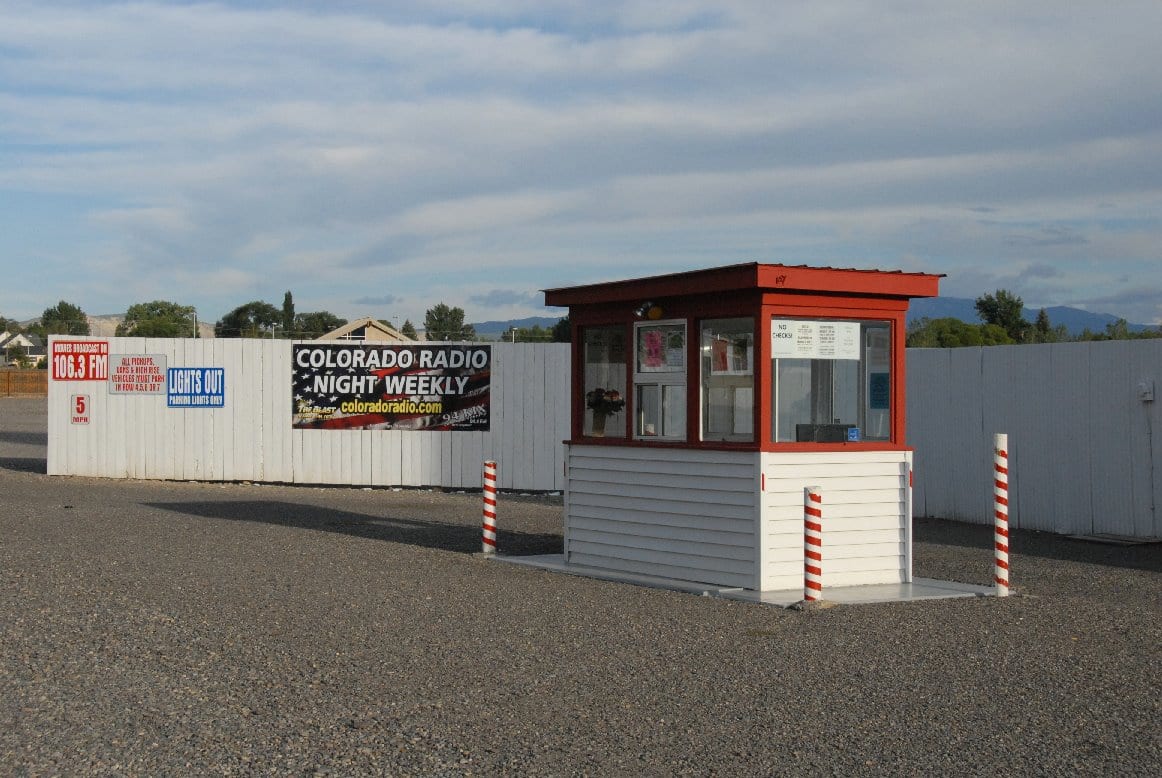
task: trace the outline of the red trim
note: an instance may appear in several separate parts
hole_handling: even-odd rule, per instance
[[[632,447],[689,448],[728,451],[906,451],[906,374],[905,351],[906,317],[909,298],[937,296],[940,275],[749,263],[705,270],[545,291],[547,305],[570,305],[573,376],[570,443]],[[773,414],[771,405],[770,336],[771,319],[778,317],[886,321],[891,332],[890,440],[846,443],[775,443],[770,440]],[[687,441],[640,440],[632,437],[635,397],[633,382],[635,307],[648,300],[663,308],[662,320],[685,320],[687,331]],[[749,317],[755,318],[756,357],[754,381],[755,403],[753,443],[701,442],[701,391],[700,326],[703,319]],[[621,420],[623,437],[584,437],[584,402],[583,328],[593,326],[624,327],[626,346],[626,407]]]
[[[652,298],[718,294],[759,289],[796,293],[810,292],[849,296],[867,295],[881,297],[887,296],[904,298],[937,296],[940,275],[891,271],[807,267],[777,264],[747,263],[743,264],[657,276],[545,290],[545,304],[551,306],[580,306],[613,302],[644,301]]]

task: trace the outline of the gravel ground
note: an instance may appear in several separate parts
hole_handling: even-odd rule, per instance
[[[434,492],[102,480],[44,476],[44,400],[1,399],[0,412],[0,773],[7,775],[585,775],[996,775],[1162,775],[1162,546],[1112,547],[1017,531],[1012,542],[1015,597],[857,606],[802,612],[610,583],[486,562],[478,558],[480,496]],[[925,520],[916,526],[916,575],[987,584],[991,529]],[[561,550],[561,498],[501,496],[501,552],[541,553]]]

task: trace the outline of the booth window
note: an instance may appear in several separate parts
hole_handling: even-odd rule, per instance
[[[634,385],[635,438],[650,439],[686,440],[686,325],[684,321],[660,321],[635,324],[635,362]]]
[[[582,433],[587,436],[625,438],[626,427],[624,414],[626,386],[626,327],[619,326],[589,327],[583,328],[584,360],[584,382],[583,387],[584,417]]]
[[[865,440],[889,440],[891,433],[891,323],[880,321],[799,320],[772,319],[772,437],[775,442],[851,442]]]
[[[703,441],[751,442],[754,438],[754,319],[750,317],[706,320],[701,323],[701,419]]]

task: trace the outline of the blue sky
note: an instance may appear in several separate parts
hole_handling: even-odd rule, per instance
[[[26,320],[63,298],[94,314],[123,313],[132,303],[163,299],[195,306],[206,321],[256,298],[278,305],[289,288],[299,310],[418,321],[437,301],[464,307],[471,322],[559,313],[544,307],[540,289],[752,261],[943,272],[942,295],[968,297],[1006,287],[1031,306],[1070,305],[1146,323],[1162,323],[1162,2],[793,2],[710,0],[354,2],[0,2],[0,315]]]

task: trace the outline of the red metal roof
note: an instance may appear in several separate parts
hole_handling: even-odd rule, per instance
[[[712,294],[735,291],[758,290],[766,292],[819,293],[842,295],[908,298],[937,296],[939,280],[944,274],[933,274],[848,268],[818,267],[803,265],[766,264],[754,262],[655,276],[544,290],[546,305],[563,306],[678,296]]]

